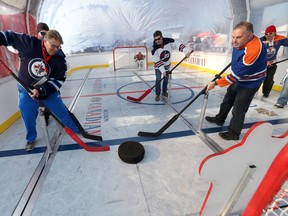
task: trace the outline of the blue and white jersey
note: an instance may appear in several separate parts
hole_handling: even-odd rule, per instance
[[[266,76],[267,64],[267,56],[266,58],[267,53],[265,48],[263,44],[259,38],[254,35],[252,40],[239,49],[233,48],[232,57],[232,67],[231,65],[232,72],[230,75],[226,76],[226,80],[231,83],[235,83],[239,86],[245,88],[256,88],[260,86]]]
[[[163,73],[168,70],[169,70],[171,63],[171,56],[173,48],[177,48],[175,47],[178,45],[173,43],[175,42],[175,40],[171,38],[164,38],[163,36],[163,46],[161,46],[157,45],[154,41],[152,53],[154,60],[154,68],[157,69],[158,69]],[[182,52],[186,52],[186,50],[188,51],[185,45],[181,44],[177,47],[178,50]]]
[[[44,47],[41,40],[33,36],[18,33],[10,31],[5,32],[0,32],[0,45],[11,46],[18,51],[19,56],[21,64],[19,69],[18,76],[30,89],[35,89],[35,83],[38,83],[37,88],[39,90],[40,96],[48,96],[53,93],[59,90],[66,78],[66,74],[67,68],[66,61],[63,55],[55,54],[46,63],[42,54]],[[39,82],[41,80],[44,82]]]
[[[275,35],[275,36],[272,41],[267,41],[265,36],[261,37],[260,39],[264,44],[267,51],[267,57],[268,61],[272,61],[272,62],[277,58],[277,54],[280,48],[280,46],[288,46],[288,38],[281,35]]]

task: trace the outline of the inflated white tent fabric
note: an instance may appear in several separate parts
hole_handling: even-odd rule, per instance
[[[200,33],[207,33],[225,35],[225,46],[228,46],[232,26],[239,21],[246,20],[255,21],[254,25],[256,34],[260,34],[266,26],[272,23],[275,25],[282,25],[288,22],[288,19],[285,12],[288,7],[288,3],[284,1],[261,1],[253,0],[249,1],[227,0],[221,0],[217,1],[209,0],[198,1],[192,0],[169,1],[165,0],[154,1],[148,0],[91,0],[82,2],[67,0],[61,1],[49,0],[45,0],[38,11],[38,20],[46,22],[53,28],[58,29],[63,35],[65,42],[63,49],[67,52],[76,52],[84,49],[88,47],[99,47],[105,50],[111,50],[113,47],[121,45],[151,45],[153,32],[160,29],[164,35],[178,39],[182,42],[191,41]]]
[[[178,37],[185,40],[200,32],[212,31],[216,33],[228,34],[229,30],[229,24],[231,16],[227,0],[215,1],[168,1],[150,1],[146,0],[136,1],[123,1],[119,0],[113,1],[94,0],[81,3],[78,1],[45,1],[40,12],[39,21],[44,21],[54,28],[59,29],[62,33],[69,50],[77,51],[86,47],[93,46],[102,46],[107,49],[119,45],[148,44],[152,42],[152,36],[153,32],[159,29],[167,36]]]
[[[89,0],[81,2],[73,0],[65,0],[61,1],[49,0],[37,1],[39,0],[25,0],[19,1],[7,0],[3,0],[0,4],[4,5],[13,10],[26,11],[35,15],[38,21],[45,22],[52,28],[59,30],[64,38],[64,43],[63,50],[67,53],[83,51],[88,48],[91,50],[111,50],[113,47],[121,45],[151,45],[153,32],[159,30],[163,31],[164,35],[178,39],[184,42],[196,40],[199,33],[208,33],[211,35],[220,35],[222,46],[229,46],[229,37],[231,33],[231,28],[238,22],[242,20],[251,21],[254,25],[254,30],[256,35],[260,35],[267,26],[273,24],[277,26],[281,26],[288,23],[288,18],[286,14],[288,6],[288,2],[284,0],[263,1],[261,0],[221,0],[217,1],[209,0],[198,1],[192,0],[182,0],[178,1],[166,0],[153,1],[149,0]],[[3,9],[0,13],[8,13]]]

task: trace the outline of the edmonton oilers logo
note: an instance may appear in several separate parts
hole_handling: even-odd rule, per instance
[[[160,57],[161,61],[166,62],[170,59],[170,52],[166,50],[165,49],[162,53],[161,51]]]
[[[267,57],[268,59],[274,56],[276,52],[276,49],[273,47],[268,47],[267,50]]]
[[[49,75],[51,70],[49,65],[44,63],[43,59],[39,58],[35,58],[30,61],[28,65],[28,71],[31,77],[32,77],[37,80],[45,76],[47,76]]]

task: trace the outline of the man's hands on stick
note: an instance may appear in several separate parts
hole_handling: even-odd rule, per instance
[[[39,97],[39,91],[37,89],[33,89],[33,90],[30,91],[32,92],[29,92],[30,97],[35,100],[36,99]]]
[[[217,85],[216,81],[211,81],[213,82],[210,82],[207,84],[206,93],[208,93],[208,91],[212,89]]]

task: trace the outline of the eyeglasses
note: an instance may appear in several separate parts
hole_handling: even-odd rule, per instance
[[[163,37],[158,37],[160,38],[154,38],[155,41],[157,41],[161,39]]]
[[[269,35],[273,35],[274,33],[275,32],[270,32],[265,34],[266,36]]]
[[[53,49],[57,49],[57,50],[61,49],[61,46],[54,45],[50,40],[46,39],[50,44]]]
[[[38,32],[43,36],[47,35],[46,34],[46,32],[42,31]]]

